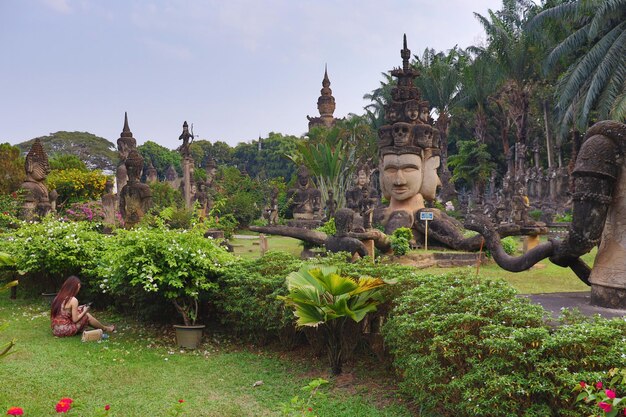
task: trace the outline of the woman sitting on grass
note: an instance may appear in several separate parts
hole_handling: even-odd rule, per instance
[[[76,297],[81,287],[81,283],[78,277],[74,276],[70,276],[63,284],[60,290],[52,303],[51,310],[51,324],[53,335],[59,337],[73,336],[82,331],[88,324],[94,328],[109,332],[115,331],[115,325],[106,326],[102,324],[94,317],[88,313],[89,305],[79,305]]]

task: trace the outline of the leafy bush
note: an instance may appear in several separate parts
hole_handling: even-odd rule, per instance
[[[540,220],[543,213],[543,211],[539,209],[529,210],[528,214],[533,220],[538,221]]]
[[[153,211],[159,211],[164,208],[169,207],[181,207],[184,205],[182,191],[172,188],[168,182],[156,182],[149,184],[152,194]]]
[[[73,169],[57,170],[51,171],[46,180],[49,190],[56,190],[58,194],[58,207],[68,203],[81,202],[100,199],[104,192],[107,177],[99,171],[84,171],[72,168]]]
[[[64,210],[63,214],[67,220],[78,221],[88,221],[101,222],[104,218],[104,213],[101,201],[88,201],[90,202],[76,203],[72,204]]]
[[[335,217],[331,218],[327,221],[321,226],[317,228],[316,229],[316,230],[327,234],[328,235],[332,235],[332,236],[336,235],[336,232]]]
[[[223,325],[240,337],[257,342],[264,342],[278,336],[284,344],[291,345],[295,327],[295,318],[292,312],[286,310],[282,301],[277,299],[277,295],[285,295],[287,291],[285,277],[289,272],[298,270],[302,264],[301,260],[287,253],[269,251],[262,258],[251,260],[241,260],[229,266],[218,279],[219,291],[215,292],[214,304],[217,310],[217,315]]]
[[[573,217],[571,212],[566,212],[562,214],[557,214],[555,217],[555,222],[572,222]]]
[[[518,242],[516,238],[512,236],[504,237],[501,241],[503,249],[507,254],[511,255],[517,252]]]
[[[160,299],[171,301],[181,315],[186,326],[196,321],[198,310],[198,301],[200,294],[217,288],[216,280],[225,265],[232,261],[232,256],[210,239],[204,238],[202,231],[198,229],[187,231],[171,230],[161,227],[151,229],[141,228],[130,230],[117,230],[116,234],[107,241],[107,249],[101,257],[95,271],[99,278],[99,286],[105,292],[118,296],[139,299],[144,295],[156,294]]]
[[[626,323],[622,320],[573,320],[555,329],[547,328],[543,319],[545,312],[541,307],[515,296],[515,292],[507,283],[459,274],[451,274],[443,276],[422,276],[413,281],[414,288],[406,291],[395,300],[396,306],[384,328],[385,340],[395,358],[394,365],[403,378],[401,385],[403,392],[427,410],[442,416],[584,416],[571,399],[571,388],[576,381],[597,379],[597,371],[626,364]]]
[[[81,275],[84,271],[94,267],[102,248],[102,237],[96,230],[97,224],[86,222],[69,222],[59,221],[49,216],[37,223],[23,223],[20,228],[2,236],[4,240],[2,244],[3,250],[14,256],[18,270],[28,274],[30,278],[36,277],[41,280],[40,285],[52,286],[55,291],[69,275]]]
[[[404,227],[400,227],[394,231],[390,238],[391,242],[391,247],[393,251],[395,256],[402,256],[407,254],[410,249],[410,241],[413,237],[411,229]]]

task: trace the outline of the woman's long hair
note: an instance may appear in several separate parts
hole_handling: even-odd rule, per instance
[[[63,304],[68,300],[77,295],[79,291],[79,287],[81,283],[79,278],[75,276],[69,276],[63,284],[57,295],[53,301],[51,307],[51,318],[54,318],[60,314]]]

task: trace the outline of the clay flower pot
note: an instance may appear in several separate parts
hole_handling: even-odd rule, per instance
[[[176,334],[176,342],[177,346],[185,348],[194,349],[198,347],[201,342],[203,331],[206,325],[192,325],[188,326],[182,325],[174,325],[175,330]]]

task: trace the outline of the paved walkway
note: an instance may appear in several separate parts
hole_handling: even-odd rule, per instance
[[[626,310],[611,309],[590,305],[590,291],[584,292],[569,292],[542,294],[523,295],[523,297],[529,298],[532,302],[542,305],[547,311],[551,311],[554,318],[558,317],[562,308],[577,308],[583,314],[587,316],[592,316],[598,314],[606,318],[622,317],[626,316]]]

